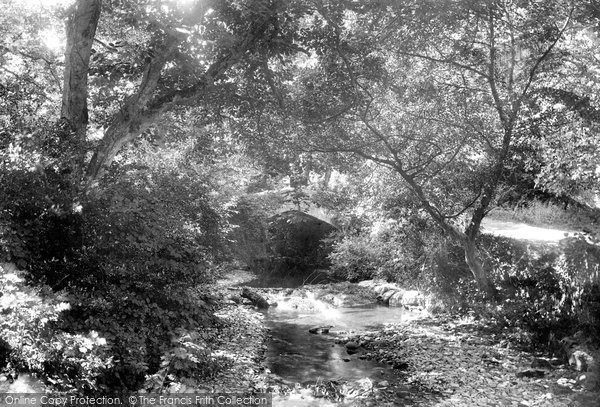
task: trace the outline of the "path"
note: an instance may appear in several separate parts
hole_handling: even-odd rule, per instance
[[[502,236],[510,238],[522,240],[546,242],[552,244],[556,244],[561,240],[577,232],[573,230],[554,229],[532,226],[522,223],[498,220],[487,218],[482,223],[482,232],[498,236]]]

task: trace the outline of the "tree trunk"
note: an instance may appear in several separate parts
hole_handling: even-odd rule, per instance
[[[149,127],[163,113],[174,106],[197,103],[200,98],[206,95],[215,80],[219,79],[233,66],[238,63],[262,36],[268,27],[271,14],[267,14],[264,20],[255,22],[247,35],[236,45],[215,60],[202,76],[198,82],[184,89],[176,89],[159,96],[154,94],[161,75],[161,71],[177,49],[178,44],[185,39],[181,34],[175,31],[167,33],[162,43],[154,50],[155,58],[151,61],[144,74],[140,88],[137,93],[129,98],[122,109],[115,116],[100,145],[96,150],[87,169],[87,178],[90,185],[100,179],[122,147],[131,141]],[[191,25],[196,23],[203,18],[208,9],[209,2],[199,1],[197,10],[192,13],[193,18],[189,17],[187,23]]]
[[[146,68],[138,91],[127,100],[124,105],[115,115],[100,144],[96,150],[87,168],[87,178],[92,182],[100,178],[105,170],[113,160],[115,156],[123,146],[147,129],[155,117],[144,117],[145,110],[152,99],[158,83],[161,77],[161,72],[184,37],[178,35],[167,35],[161,44],[154,51],[155,57]]]
[[[485,295],[487,299],[495,299],[497,296],[497,291],[489,275],[486,271],[481,260],[481,255],[474,240],[467,238],[462,240],[462,244],[465,254],[465,260],[476,282],[478,287]]]
[[[398,165],[395,168],[407,183],[415,195],[420,201],[423,208],[449,236],[461,245],[465,253],[465,260],[476,282],[478,287],[485,295],[487,299],[493,299],[497,297],[497,292],[489,276],[484,268],[479,251],[476,244],[476,240],[479,234],[480,226],[486,212],[485,212],[491,201],[491,197],[498,183],[499,175],[494,179],[488,185],[480,204],[475,210],[468,226],[464,232],[448,222],[441,212],[431,205],[420,185]]]
[[[88,119],[87,102],[88,76],[90,56],[93,42],[101,11],[101,0],[78,0],[67,23],[67,41],[65,53],[65,66],[61,117],[66,119],[75,133],[77,141],[81,142],[85,140]]]

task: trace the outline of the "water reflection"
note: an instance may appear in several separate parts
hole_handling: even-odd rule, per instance
[[[315,382],[319,380],[330,380],[342,377],[349,380],[355,380],[367,377],[373,380],[381,380],[391,371],[387,365],[376,362],[359,359],[360,354],[348,355],[344,346],[334,344],[335,333],[342,331],[375,329],[387,322],[399,322],[414,319],[415,315],[401,308],[392,308],[373,306],[362,306],[349,308],[332,309],[311,313],[296,311],[271,309],[267,314],[267,322],[270,326],[272,338],[267,353],[267,364],[272,372],[287,381],[302,383]],[[331,326],[329,335],[317,335],[309,333],[309,328],[316,326]]]

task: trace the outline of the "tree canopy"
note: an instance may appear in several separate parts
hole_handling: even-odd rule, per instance
[[[33,280],[56,291],[66,290],[76,305],[67,315],[73,329],[109,332],[115,342],[118,378],[103,377],[107,385],[138,389],[148,372],[157,372],[174,326],[191,328],[211,320],[207,312],[192,319],[189,288],[205,283],[234,260],[232,247],[238,218],[258,230],[276,208],[323,209],[338,227],[338,251],[331,256],[340,264],[363,264],[362,257],[374,257],[373,265],[389,275],[413,276],[424,269],[428,255],[447,263],[457,246],[463,259],[455,274],[465,271],[490,301],[499,293],[481,248],[481,223],[491,210],[521,194],[538,194],[566,201],[598,196],[600,169],[600,62],[599,58],[600,10],[595,0],[362,0],[52,0],[0,0],[0,258],[31,270]],[[367,274],[357,266],[351,273],[356,280]],[[162,334],[151,332],[148,326],[165,327]],[[137,321],[130,330],[123,321]]]

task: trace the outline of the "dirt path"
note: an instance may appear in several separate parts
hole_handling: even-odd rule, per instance
[[[546,242],[550,244],[557,244],[560,240],[564,239],[568,236],[572,236],[577,231],[573,230],[552,229],[532,226],[522,223],[505,221],[486,218],[482,224],[482,232],[498,236],[502,236],[515,239],[533,241]]]

